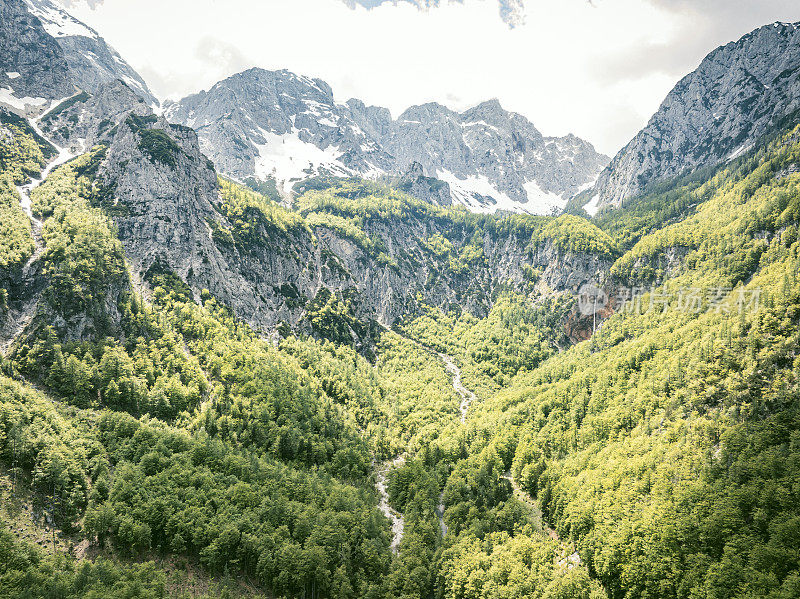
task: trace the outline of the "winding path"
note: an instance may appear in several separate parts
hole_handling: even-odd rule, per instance
[[[559,542],[562,546],[562,554],[556,561],[558,566],[566,567],[569,570],[577,566],[583,565],[581,559],[577,551],[568,544],[563,542],[556,531],[548,526],[543,519],[541,509],[537,501],[531,497],[528,493],[521,489],[512,476],[510,472],[506,472],[502,477],[510,482],[515,498],[529,508],[535,521],[536,528],[548,536],[553,540]]]
[[[528,493],[521,489],[514,479],[509,471],[504,474],[502,478],[509,481],[513,491],[514,497],[529,509],[534,520],[537,529],[548,534],[553,540],[560,540],[555,530],[547,527],[543,520],[541,510],[538,502],[531,497]]]

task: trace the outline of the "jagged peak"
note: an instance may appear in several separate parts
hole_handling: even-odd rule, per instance
[[[502,106],[498,98],[492,98],[479,103],[471,108],[463,112],[480,111],[490,111],[507,112]]]
[[[279,84],[296,84],[309,89],[314,89],[333,100],[333,91],[328,83],[318,78],[314,78],[304,75],[297,74],[287,69],[272,70],[261,67],[252,67],[234,74],[226,78],[212,86],[211,91],[219,86],[229,86],[239,81],[261,81]]]
[[[435,101],[411,106],[404,111],[397,119],[398,122],[412,122],[421,117],[440,116],[451,118],[457,116],[457,113],[449,108]]]

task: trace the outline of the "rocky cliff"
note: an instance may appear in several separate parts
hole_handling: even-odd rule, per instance
[[[651,183],[671,178],[704,167],[730,160],[746,152],[759,138],[773,129],[800,107],[800,25],[787,23],[775,23],[757,29],[738,40],[716,49],[707,56],[696,70],[682,79],[668,95],[657,112],[631,142],[617,154],[598,179],[591,204],[592,208],[619,207],[623,201],[640,193]]]
[[[59,4],[52,0],[25,0],[32,14],[39,20],[46,31],[60,46],[69,68],[72,81],[79,89],[92,93],[97,92],[102,85],[117,80],[121,80],[150,105],[158,105],[157,100],[139,74],[94,30],[71,15]]]
[[[0,104],[24,115],[41,114],[53,106],[55,100],[61,101],[81,91],[96,94],[107,84],[117,81],[123,81],[133,93],[149,104],[158,103],[139,75],[93,30],[70,15],[58,4],[49,0],[0,0]]]
[[[45,30],[39,20],[30,13],[26,4],[21,0],[0,0],[0,102],[20,112],[24,112],[29,108],[42,110],[50,99],[67,97],[75,91],[67,62],[60,46]]]
[[[63,101],[41,117],[39,123],[40,130],[51,140],[59,146],[67,148],[72,154],[80,154],[99,143],[108,143],[117,126],[132,112],[141,115],[151,114],[151,111],[142,98],[126,84],[119,79],[98,85],[93,95],[83,91]]]
[[[351,183],[343,207],[303,202],[302,218],[273,204],[237,206],[220,191],[214,166],[201,152],[196,132],[186,127],[170,124],[141,106],[114,125],[107,138],[108,147],[94,177],[104,191],[97,204],[113,217],[133,280],[147,296],[153,275],[170,271],[188,284],[197,298],[205,288],[255,328],[266,333],[284,324],[292,329],[315,333],[315,316],[334,300],[344,307],[354,341],[363,343],[372,322],[388,327],[425,304],[486,314],[500,288],[509,288],[537,295],[576,290],[583,283],[603,276],[610,266],[610,256],[570,251],[541,231],[550,220],[519,216],[507,220],[446,211],[373,183]],[[387,211],[379,207],[390,201],[397,208]],[[326,199],[336,196],[336,190],[321,192]]]

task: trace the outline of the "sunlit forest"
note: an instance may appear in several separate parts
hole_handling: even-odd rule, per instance
[[[381,182],[347,179],[308,190],[289,207],[228,178],[218,177],[219,211],[229,225],[209,220],[208,235],[220,248],[256,256],[270,236],[308,240],[335,233],[388,271],[402,271],[406,264],[386,233],[394,219],[439,222],[437,233],[420,229],[419,241],[439,277],[468,280],[486,260],[487,240],[512,237],[531,250],[545,243],[565,256],[590,255],[611,264],[606,283],[614,293],[639,289],[616,304],[579,339],[564,327],[576,313],[576,294],[545,288],[535,267],[525,269],[525,284],[493,288],[486,312],[427,303],[423,298],[390,328],[365,319],[342,290],[328,289],[306,304],[302,327],[281,326],[272,336],[258,330],[207,289],[197,291],[168,267],[150,268],[145,281],[135,281],[113,217],[126,209],[96,174],[109,148],[99,145],[53,171],[31,194],[31,213],[42,222],[40,248],[16,189],[41,171],[53,152],[22,120],[2,123],[13,135],[0,141],[0,310],[8,311],[20,274],[37,251],[43,274],[36,316],[6,350],[0,365],[0,597],[295,597],[305,599],[512,599],[795,598],[800,596],[800,174],[787,168],[800,162],[799,129],[785,129],[738,158],[691,180],[676,180],[596,217],[477,214],[423,202]],[[151,135],[154,162],[173,151]],[[682,303],[686,290],[695,290],[691,306]]]

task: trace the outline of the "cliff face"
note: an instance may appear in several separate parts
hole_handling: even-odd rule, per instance
[[[363,322],[374,321],[388,327],[424,303],[448,309],[459,308],[483,316],[501,287],[546,293],[576,290],[584,282],[602,275],[609,267],[608,259],[562,251],[551,239],[532,243],[530,234],[477,227],[471,220],[410,212],[401,216],[376,216],[363,219],[363,231],[379,252],[333,226],[320,224],[282,228],[265,218],[252,218],[246,243],[235,237],[235,225],[226,217],[214,169],[202,153],[194,130],[169,124],[155,115],[125,117],[117,128],[97,176],[105,188],[113,189],[113,203],[106,206],[115,221],[133,279],[146,291],[150,274],[169,269],[190,285],[197,297],[206,288],[256,329],[267,332],[283,323],[294,329],[310,331],[309,314],[332,292],[346,303],[354,319]],[[443,253],[431,249],[432,238],[446,239],[450,249]],[[155,139],[165,151],[154,153],[150,144]]]
[[[45,30],[37,18],[31,14],[23,0],[0,0],[0,102],[22,113],[28,110],[42,110],[53,98],[62,98],[72,94],[75,90],[66,60],[60,46]]]
[[[530,229],[499,226],[497,220],[461,213],[446,213],[435,206],[463,204],[480,213],[500,209],[540,212],[544,201],[568,196],[594,177],[604,160],[589,144],[573,137],[545,138],[526,120],[491,101],[459,114],[436,104],[414,107],[395,121],[386,109],[368,107],[356,100],[337,105],[329,85],[287,72],[247,71],[168,109],[169,118],[196,127],[198,132],[153,114],[150,104],[155,101],[143,81],[101,37],[50,0],[1,0],[3,47],[0,51],[0,87],[8,85],[5,101],[22,102],[20,112],[41,117],[30,123],[58,147],[58,163],[102,145],[91,167],[74,186],[95,185],[89,203],[112,218],[128,272],[119,268],[106,290],[102,314],[112,328],[119,319],[118,304],[133,285],[147,294],[154,274],[170,271],[187,283],[197,298],[206,289],[256,329],[267,333],[282,325],[317,334],[315,317],[333,300],[342,303],[354,341],[368,341],[371,323],[389,327],[425,304],[486,315],[500,289],[508,288],[537,295],[572,291],[609,268],[608,260],[563,250],[549,238],[532,239]],[[302,214],[295,226],[283,226],[252,208],[245,208],[248,231],[245,239],[222,194],[209,154],[226,174],[271,177],[283,193],[314,174],[379,178],[431,204],[411,205],[406,212],[347,217],[346,227],[325,211]],[[48,288],[48,273],[34,260],[24,277],[15,272],[13,310],[31,315],[43,290]],[[38,321],[56,324],[68,339],[88,338],[103,327],[78,312],[50,313]],[[18,335],[20,331],[4,327],[2,337]],[[360,228],[356,235],[346,229],[355,222]]]
[[[136,97],[153,106],[157,101],[141,78],[125,60],[94,31],[70,15],[59,5],[49,0],[0,0],[0,103],[22,115],[37,115],[45,112],[57,101],[73,96],[80,91],[98,95],[106,85],[122,81]]]
[[[118,79],[100,85],[93,94],[81,92],[64,101],[45,114],[39,121],[40,130],[54,143],[69,150],[71,154],[79,155],[99,143],[108,143],[119,124],[132,112],[139,115],[146,115],[151,113],[144,100],[140,97],[127,85]]]
[[[650,184],[732,159],[747,151],[762,136],[781,124],[783,120],[800,108],[800,28],[799,24],[775,23],[760,28],[710,53],[696,70],[682,79],[672,90],[647,125],[615,157],[599,177],[594,192],[594,208],[619,207],[623,201],[640,193]]]
[[[107,44],[97,32],[71,15],[55,0],[25,0],[31,13],[59,46],[67,64],[72,82],[76,87],[90,93],[96,93],[102,85],[115,81],[122,81],[138,96],[151,106],[159,103],[141,77],[114,48]]]

